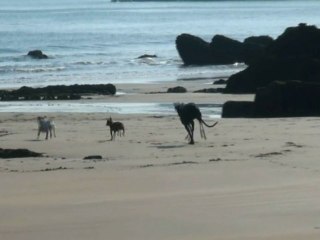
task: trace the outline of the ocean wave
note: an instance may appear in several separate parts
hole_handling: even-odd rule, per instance
[[[64,49],[68,49],[77,50],[82,48],[79,47],[69,46],[65,45],[48,45],[49,48]]]
[[[168,115],[176,115],[172,103],[146,103],[142,102],[124,103],[115,103],[76,101],[43,101],[25,101],[19,102],[15,101],[9,102],[0,102],[0,112],[71,112],[86,113],[97,112],[108,113],[129,114]],[[222,105],[218,104],[198,104],[202,111],[203,115],[212,118],[221,118]]]
[[[176,59],[167,59],[160,57],[147,57],[143,58],[139,58],[131,59],[129,62],[130,65],[143,65],[158,66],[173,65],[177,65],[182,61],[176,61]]]
[[[11,68],[13,67],[7,68],[6,67],[2,68],[0,66],[0,73],[33,73],[50,72],[58,72],[62,71],[66,69],[65,67],[17,67]]]
[[[4,56],[0,57],[0,62],[21,62],[26,61],[27,57],[28,59],[27,55],[14,56],[6,55],[8,56]]]
[[[104,65],[105,63],[101,61],[96,61],[98,62],[94,61],[80,61],[72,63],[75,65]]]
[[[18,53],[21,51],[15,50],[17,49],[7,48],[0,48],[0,52],[3,54],[4,53]]]

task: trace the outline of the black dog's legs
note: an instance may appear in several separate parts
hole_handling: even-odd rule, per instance
[[[206,136],[204,128],[202,123],[199,121],[200,127],[200,133],[202,138],[206,139]]]
[[[193,139],[193,137],[191,131],[191,126],[189,125],[184,125],[187,132],[190,140],[189,144],[194,144]]]
[[[191,124],[191,133],[192,135],[190,144],[194,144],[194,138],[193,140],[194,130],[194,121],[192,121]]]
[[[194,123],[192,120],[192,122],[186,125],[185,126],[186,129],[188,133],[190,141],[189,140],[189,144],[194,144],[194,140],[193,136],[194,130]]]
[[[114,138],[113,133],[111,129],[111,126],[110,128],[110,132],[111,140],[110,138],[111,142]]]

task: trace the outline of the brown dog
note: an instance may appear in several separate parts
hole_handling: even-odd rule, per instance
[[[112,118],[110,117],[111,118],[107,119],[106,126],[109,126],[110,127],[110,131],[111,139],[109,140],[114,140],[117,132],[120,137],[122,133],[122,136],[126,135],[125,134],[125,129],[123,123],[119,122],[113,122]]]

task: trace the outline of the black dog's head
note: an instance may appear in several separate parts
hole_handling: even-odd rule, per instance
[[[178,114],[182,112],[181,111],[184,105],[183,103],[176,102],[175,104],[174,102],[174,107],[176,111]]]

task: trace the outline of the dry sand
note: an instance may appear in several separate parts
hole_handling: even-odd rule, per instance
[[[5,148],[24,148],[45,153],[47,157],[0,160],[0,240],[7,240],[83,240],[93,239],[128,240],[141,240],[145,239],[160,240],[216,239],[223,240],[281,240],[320,239],[320,171],[319,150],[320,118],[252,119],[218,119],[219,123],[215,128],[206,129],[208,140],[200,139],[199,128],[196,123],[195,145],[188,145],[185,139],[186,134],[177,116],[139,115],[112,115],[115,119],[123,122],[127,129],[126,136],[109,142],[110,135],[105,125],[106,115],[97,113],[87,114],[56,113],[46,114],[55,119],[57,126],[57,137],[46,141],[42,133],[40,140],[36,139],[37,126],[34,113],[6,113],[0,115],[0,131],[8,131],[8,135],[0,136],[0,147]],[[144,101],[190,101],[206,103],[221,103],[229,99],[252,99],[252,96],[236,96],[216,94],[143,94],[149,91],[162,91],[167,85],[123,86],[122,90],[132,89],[135,94],[103,99],[107,101],[131,102]],[[103,160],[82,160],[87,155],[101,155]],[[188,90],[198,84],[186,83]],[[214,119],[205,119],[212,124]]]

